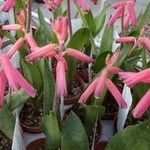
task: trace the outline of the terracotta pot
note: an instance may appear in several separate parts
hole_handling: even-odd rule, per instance
[[[104,150],[108,142],[106,141],[100,141],[96,143],[95,142],[94,150]]]
[[[27,145],[26,150],[37,150],[38,148],[42,148],[44,150],[45,148],[45,139],[43,138],[39,139],[38,139],[34,141]]]
[[[20,122],[20,124],[21,128],[22,126],[23,132],[36,133],[41,133],[42,131],[40,127],[30,127]]]

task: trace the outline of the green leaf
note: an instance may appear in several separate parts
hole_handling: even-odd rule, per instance
[[[18,90],[20,91],[16,91],[11,94],[11,100],[9,104],[10,110],[13,111],[17,108],[21,106],[28,100],[30,96],[29,96],[22,90]],[[6,95],[5,98],[6,101],[8,96],[8,95]]]
[[[96,26],[95,31],[95,35],[96,35],[100,32],[104,25],[106,19],[106,15],[107,7],[105,7],[95,18],[95,22]]]
[[[72,48],[80,50],[86,43],[87,45],[90,40],[90,32],[88,28],[86,27],[82,27],[84,28],[81,28],[74,33],[69,42],[67,46],[68,48]]]
[[[86,21],[86,26],[89,28],[92,33],[96,33],[95,32],[96,27],[95,20],[91,11],[90,11],[86,13],[83,14],[85,15],[83,15]]]
[[[149,139],[150,131],[150,120],[148,120],[141,124],[130,126],[125,129],[121,132],[115,135],[107,146],[106,149],[107,150],[121,150],[119,149],[128,150],[149,150],[150,146],[150,137]]]
[[[9,39],[11,42],[12,43],[14,44],[16,41],[16,39],[12,36],[10,32],[6,31],[0,30],[0,35],[2,35]]]
[[[79,50],[85,45],[88,44],[90,37],[90,32],[88,28],[84,27],[85,28],[82,28],[75,32],[71,39],[70,40],[67,46],[69,48],[73,48]],[[72,57],[68,56],[66,58],[68,65],[68,76],[67,74],[68,79],[68,83],[69,87],[71,87],[73,80],[75,70],[76,62]]]
[[[42,120],[42,127],[43,131],[46,136],[46,149],[49,150],[58,150],[60,148],[61,140],[61,134],[58,124],[57,117],[55,113],[51,111],[49,115],[44,116],[44,118]]]
[[[47,60],[42,59],[40,63],[42,72],[43,72],[43,76],[44,90],[44,114],[47,115],[49,114],[50,110],[52,110],[54,98],[55,96],[55,82],[54,77],[52,72],[49,68],[49,65]]]
[[[121,67],[121,66],[127,57],[132,46],[133,45],[127,44],[123,44],[122,48],[121,49],[120,55],[118,61],[116,65],[117,67]]]
[[[38,68],[34,62],[34,65],[27,62],[23,59],[22,59],[21,63],[23,71],[23,73],[25,77],[33,86],[34,87],[38,90],[36,91],[40,91],[42,88],[42,82],[43,84],[42,80],[42,76],[39,70],[38,69]]]
[[[5,102],[0,112],[0,130],[7,136],[11,139],[13,139],[13,136],[15,124],[15,118],[13,114],[9,109],[9,107]]]
[[[46,35],[42,33],[44,33],[44,29],[40,26],[36,31],[34,35],[34,37],[40,47],[44,46],[47,44],[46,40],[47,42]]]
[[[105,65],[105,59],[107,55],[111,53],[110,51],[105,51],[101,53],[100,53],[96,59],[96,60],[92,68],[92,71],[93,69],[95,73],[98,73]]]
[[[133,93],[132,91],[133,95],[133,107],[136,106],[136,105],[139,101],[145,94],[150,88],[150,85],[148,84],[143,83],[136,85],[133,89]]]
[[[57,42],[55,35],[51,29],[50,30],[50,25],[49,28],[46,22],[43,14],[41,10],[40,9],[39,7],[38,9],[38,13],[40,25],[42,28],[44,32],[43,32],[45,35],[47,39],[46,43],[47,42],[49,42],[50,41],[55,43],[56,42]]]
[[[75,149],[82,150],[89,150],[89,146],[88,139],[86,132],[82,123],[75,113],[71,112],[66,120],[62,129],[62,133],[61,148],[63,150],[77,150]]]
[[[15,14],[16,14],[21,10],[24,8],[23,1],[21,0],[15,0]]]
[[[111,28],[106,25],[102,38],[101,44],[100,48],[99,53],[106,51],[112,51],[112,46],[114,39],[113,37],[114,33],[113,34],[114,28],[113,27]]]
[[[145,24],[149,23],[150,19],[150,3],[149,3],[145,11],[142,15],[142,16],[139,21],[139,23],[137,28],[140,32],[142,28]]]
[[[97,118],[101,117],[104,113],[105,109],[105,107],[98,105],[100,106],[94,105],[84,105],[84,107],[86,111],[85,120],[85,124],[84,122],[86,130],[89,135],[91,135],[92,131],[93,133],[93,128],[97,119]]]

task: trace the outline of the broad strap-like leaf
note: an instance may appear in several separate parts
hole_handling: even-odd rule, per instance
[[[43,119],[42,120],[42,127],[43,131],[46,136],[46,149],[49,150],[58,150],[60,148],[61,140],[61,134],[58,124],[57,117],[55,113],[51,111],[49,115],[45,115]]]
[[[99,53],[101,53],[105,51],[112,51],[112,49],[114,38],[114,29],[115,28],[111,27],[112,28],[108,27],[108,25],[106,25],[104,31],[101,42],[101,47],[100,45]]]
[[[103,27],[105,23],[106,17],[106,12],[108,7],[105,7],[95,18],[95,22],[96,26],[95,31],[95,35],[96,35],[100,32]]]
[[[19,91],[12,92],[11,96],[11,100],[9,104],[9,108],[12,112],[13,111],[17,108],[18,108],[24,104],[29,98],[30,96],[26,94],[23,90],[19,90]],[[6,95],[5,97],[5,101],[8,99],[6,98],[10,95]]]
[[[55,82],[53,74],[49,67],[49,64],[47,60],[43,59],[40,62],[41,72],[42,70],[43,75],[44,91],[44,114],[47,115],[48,115],[51,110],[52,110],[54,98],[55,96]]]
[[[36,65],[36,63],[31,64],[26,61],[25,61],[23,58],[21,62],[22,68],[22,70],[25,77],[29,82],[30,83],[32,84],[34,88],[36,88],[37,91],[40,91],[42,87],[42,77],[41,73]]]
[[[0,111],[0,130],[7,136],[11,139],[13,139],[14,130],[15,124],[15,117],[11,111],[9,110],[9,106],[5,103],[4,102],[2,109]]]
[[[47,42],[49,42],[49,41],[53,42],[57,41],[55,36],[54,35],[53,31],[51,30],[50,25],[48,27],[48,24],[45,20],[44,16],[41,10],[40,9],[39,7],[38,10],[39,23],[42,28],[44,32],[43,32],[45,35],[47,39],[46,43]]]
[[[86,112],[85,119],[85,124],[84,122],[86,130],[89,135],[91,135],[93,133],[93,129],[95,125],[97,119],[101,117],[104,113],[105,109],[105,107],[100,105],[99,106],[95,105],[84,105],[84,108]]]
[[[93,66],[92,69],[95,73],[98,73],[105,65],[105,59],[108,54],[111,54],[111,51],[105,51],[101,53],[97,56],[96,61],[95,61]]]
[[[90,32],[88,28],[84,27],[85,28],[82,28],[75,32],[71,39],[70,40],[67,46],[69,48],[73,48],[77,50],[81,50],[81,48],[89,42],[90,38]],[[66,58],[68,65],[68,76],[67,74],[68,80],[68,85],[72,86],[71,85],[73,81],[73,78],[75,70],[76,63],[75,59],[71,58],[73,57],[67,56]]]
[[[141,17],[139,21],[139,23],[137,28],[140,32],[142,28],[145,24],[150,23],[150,2],[147,6],[145,11]]]
[[[120,132],[114,136],[108,145],[107,144],[106,150],[137,150],[149,150],[150,148],[150,136],[149,138],[150,132],[150,120],[148,120],[141,124],[135,125],[130,126],[125,129],[121,132]]]
[[[40,47],[45,46],[47,43],[47,38],[45,34],[43,34],[44,32],[44,30],[42,26],[40,26],[36,31],[34,35],[34,37],[37,42],[39,46]]]
[[[85,26],[89,28],[92,34],[93,33],[94,35],[96,27],[95,19],[91,11],[90,11],[86,13],[84,13],[83,17],[85,18],[86,24]]]
[[[82,123],[75,113],[73,112],[71,112],[65,122],[62,129],[61,147],[62,150],[89,150],[89,146],[88,139],[86,132]]]

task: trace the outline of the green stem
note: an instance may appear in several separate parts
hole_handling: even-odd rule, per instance
[[[11,87],[9,85],[8,93],[7,102],[9,106],[10,100],[11,102],[11,97],[12,91]]]
[[[71,16],[71,7],[70,0],[67,0],[67,11],[69,22],[69,28],[70,38],[72,35],[72,29]]]
[[[146,53],[145,49],[143,49],[142,56],[142,67],[143,69],[147,68],[147,60]]]
[[[121,24],[122,34],[123,38],[125,36],[124,23],[124,10],[123,12],[123,16],[121,18]]]
[[[27,33],[30,32],[31,18],[31,10],[32,12],[31,8],[32,4],[32,0],[28,0],[27,5],[27,12],[26,25],[26,31]]]

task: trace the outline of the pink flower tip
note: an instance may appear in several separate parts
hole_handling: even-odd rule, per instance
[[[127,37],[123,37],[116,39],[116,42],[119,43],[134,43],[136,40],[136,38],[131,36]]]
[[[55,21],[51,23],[53,30],[57,36],[58,39],[60,44],[63,44],[65,41],[68,35],[68,32],[69,22],[67,17],[61,16],[62,17],[58,17]]]
[[[65,52],[66,52],[66,54],[80,60],[86,63],[92,63],[93,61],[93,59],[85,54],[77,50],[71,48],[67,48]]]

